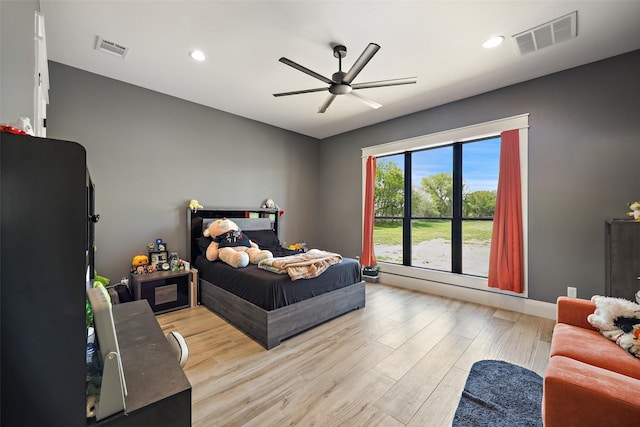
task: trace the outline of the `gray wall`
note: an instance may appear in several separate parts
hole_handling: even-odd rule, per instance
[[[323,140],[321,146],[320,201],[323,208],[322,236],[324,245],[349,256],[360,251],[361,231],[361,217],[351,212],[361,212],[361,148],[529,112],[529,298],[554,303],[558,295],[566,295],[566,286],[578,287],[578,297],[589,298],[595,294],[604,294],[604,221],[608,218],[626,218],[627,202],[640,199],[638,168],[640,161],[640,50],[498,90]]]
[[[186,213],[189,200],[195,198],[206,207],[259,207],[265,198],[272,198],[287,212],[281,219],[281,240],[289,242],[305,240],[312,245],[320,245],[316,231],[319,141],[315,139],[83,71],[50,61],[49,66],[51,85],[47,136],[52,138],[76,141],[86,147],[89,169],[96,188],[96,211],[102,216],[96,227],[96,265],[98,273],[116,281],[128,274],[131,258],[140,252],[146,253],[146,244],[160,237],[167,242],[169,250],[184,256],[186,244]]]
[[[20,117],[30,117],[33,124],[34,112],[35,56],[34,27],[34,13],[40,10],[40,2],[32,0],[9,1],[1,0],[0,6],[0,123],[13,123]]]

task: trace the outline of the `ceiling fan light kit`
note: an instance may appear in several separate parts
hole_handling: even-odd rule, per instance
[[[309,89],[272,94],[277,97],[324,91],[326,90],[330,93],[323,103],[318,109],[318,113],[324,113],[333,101],[337,95],[348,95],[368,106],[375,109],[380,108],[382,105],[354,91],[360,89],[393,86],[410,84],[414,84],[418,81],[416,77],[403,78],[352,84],[353,81],[381,47],[378,44],[370,43],[347,72],[342,71],[342,59],[347,55],[347,48],[343,45],[335,45],[333,48],[333,54],[338,60],[338,71],[332,75],[330,79],[303,66],[284,57],[280,57],[279,61],[315,78],[329,85],[328,87]]]

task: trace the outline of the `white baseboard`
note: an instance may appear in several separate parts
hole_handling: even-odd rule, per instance
[[[381,273],[380,279],[380,283],[391,286],[418,291],[471,302],[521,313],[556,320],[556,304],[520,297],[474,289],[461,286],[451,285],[403,276],[386,273]]]

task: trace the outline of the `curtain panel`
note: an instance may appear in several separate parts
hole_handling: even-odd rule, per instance
[[[519,143],[519,131],[517,129],[501,132],[500,166],[499,173],[496,205],[495,209],[489,265],[488,286],[518,293],[524,293],[524,248],[522,203]]]
[[[374,251],[374,244],[373,239],[375,214],[374,209],[375,186],[376,170],[376,158],[373,156],[368,156],[366,164],[365,189],[364,218],[363,219],[363,245],[361,257],[361,264],[364,266],[376,266],[377,262]]]

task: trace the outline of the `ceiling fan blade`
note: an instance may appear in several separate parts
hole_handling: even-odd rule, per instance
[[[349,84],[354,80],[357,75],[361,72],[364,67],[372,58],[380,48],[380,46],[374,43],[370,43],[363,52],[353,65],[349,71],[347,72],[342,80],[342,83]]]
[[[323,104],[318,108],[318,113],[324,113],[336,97],[337,96],[333,94],[329,94],[329,95],[325,100]]]
[[[317,92],[323,91],[327,91],[329,89],[326,87],[322,88],[319,88],[303,90],[287,92],[273,94],[274,97],[286,96],[291,95],[301,94]]]
[[[359,83],[351,85],[353,90],[360,89],[382,87],[400,85],[413,84],[417,83],[417,77],[407,77],[409,78],[394,79],[378,81],[367,82],[363,83]]]
[[[280,57],[279,61],[294,68],[320,80],[328,84],[332,84],[333,81],[307,68],[288,59],[284,57]]]
[[[382,107],[382,105],[358,93],[352,91],[347,95],[354,97],[361,102],[366,105],[374,109],[378,109],[378,108]]]

